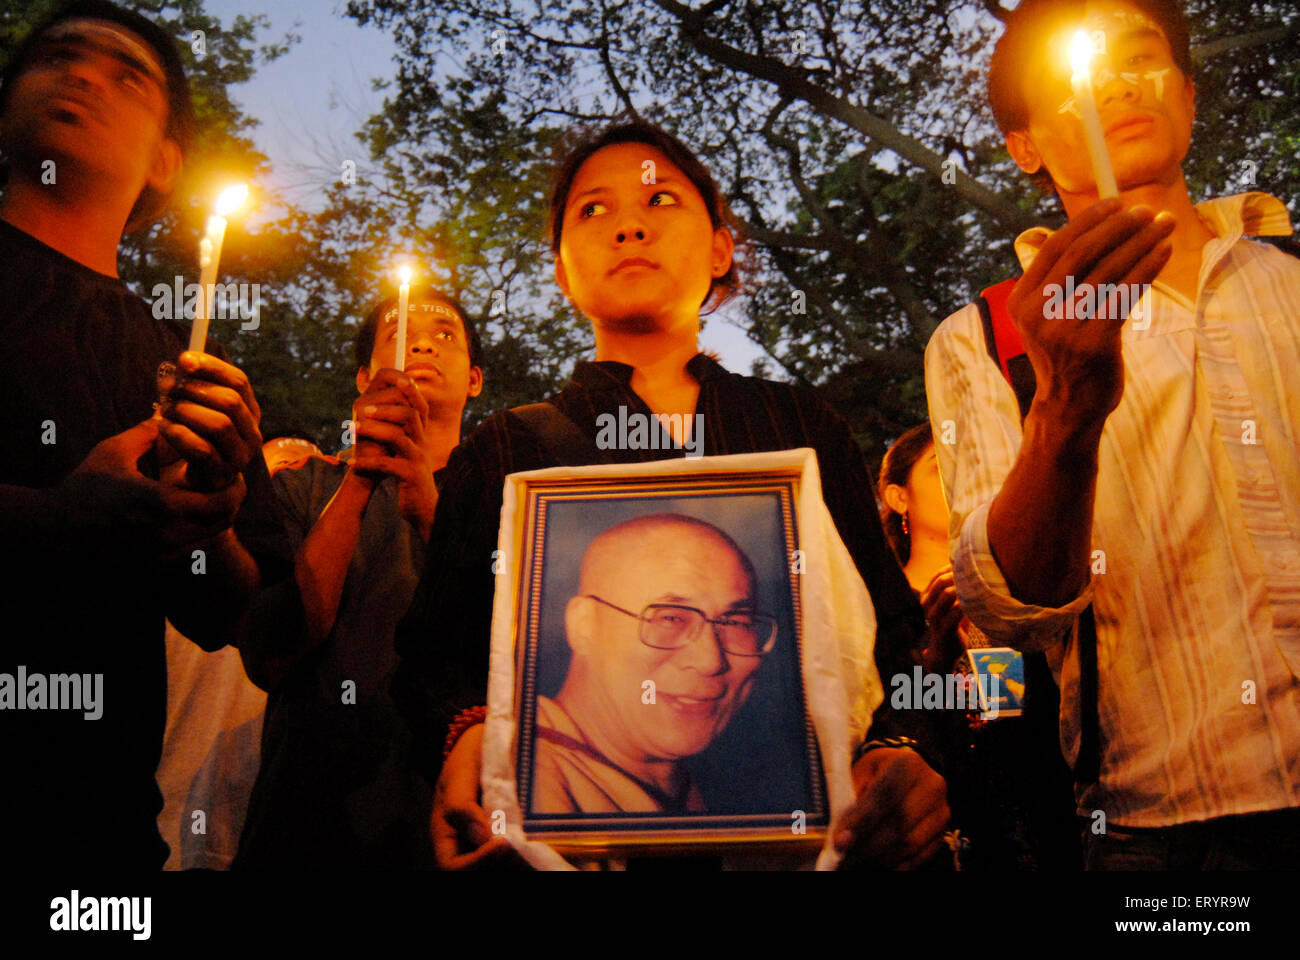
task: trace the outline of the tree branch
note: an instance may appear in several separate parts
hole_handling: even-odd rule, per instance
[[[617,96],[624,105],[627,112],[634,119],[640,119],[627,91],[619,80],[614,69],[609,49],[608,18],[608,4],[602,0],[601,11],[601,42],[599,46],[600,60]]]
[[[1190,53],[1193,61],[1200,63],[1230,51],[1276,42],[1300,34],[1300,20],[1288,26],[1281,25],[1250,33],[1221,38],[1191,47]]]
[[[874,114],[832,94],[806,79],[802,71],[790,67],[773,58],[752,55],[705,33],[702,12],[693,10],[674,0],[654,0],[655,4],[679,20],[683,35],[699,53],[739,72],[774,85],[781,96],[805,102],[818,112],[839,121],[863,134],[880,146],[893,151],[905,161],[942,178],[944,158]],[[1008,229],[1020,232],[1034,225],[1035,221],[1012,201],[979,183],[963,171],[956,168],[954,188],[963,199],[987,213]]]
[[[789,101],[784,98],[767,117],[761,132],[769,143],[787,152],[791,180],[804,204],[821,226],[835,252],[855,263],[865,279],[883,272],[886,286],[910,319],[913,331],[928,338],[935,325],[927,309],[905,276],[901,276],[877,230],[867,233],[867,249],[845,234],[826,208],[812,193],[802,175],[800,149],[796,141],[777,134],[772,125]],[[831,317],[833,325],[856,355],[865,356],[874,351],[874,347],[841,321],[837,313]],[[866,199],[866,215],[875,222]]]
[[[841,314],[817,283],[808,283],[806,279],[800,277],[794,260],[786,251],[772,250],[773,261],[787,281],[795,289],[803,290],[813,308],[832,323],[842,322]],[[769,355],[774,357],[781,366],[801,383],[808,386],[813,386],[806,376],[794,368],[786,361],[778,357],[764,345],[760,344]],[[755,340],[751,333],[751,340]]]
[[[760,244],[770,247],[779,247],[783,249],[796,249],[829,251],[834,249],[835,245],[833,241],[821,235],[798,234],[770,229],[748,220],[740,220],[741,225],[747,237]]]
[[[937,326],[935,319],[912,283],[905,269],[895,262],[886,243],[880,234],[879,227],[871,201],[870,192],[866,179],[867,155],[865,152],[858,155],[858,186],[863,206],[863,216],[871,223],[867,235],[868,248],[872,258],[886,275],[887,288],[903,308],[911,323],[913,339],[923,350]]]
[[[792,182],[805,205],[822,227],[833,246],[834,251],[856,263],[865,276],[871,276],[873,271],[871,262],[860,247],[843,233],[825,208],[812,193],[802,175],[800,151],[797,142],[776,134],[771,125],[790,101],[784,97],[781,102],[766,118],[762,132],[769,143],[782,149],[787,153],[789,170]],[[831,309],[827,314],[827,319],[854,355],[863,356],[871,351],[872,345],[859,336],[837,310]]]
[[[1005,23],[1007,18],[1011,11],[1001,5],[1000,0],[984,0],[984,6],[987,12],[1000,21]]]

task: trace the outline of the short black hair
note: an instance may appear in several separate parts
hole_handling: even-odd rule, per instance
[[[190,90],[181,58],[174,39],[158,25],[138,13],[106,0],[69,0],[43,19],[13,51],[0,76],[0,113],[6,111],[13,84],[27,68],[43,35],[56,25],[68,20],[85,18],[110,21],[132,31],[159,56],[167,83],[168,116],[165,128],[165,136],[178,144],[183,158],[192,149],[196,133],[196,122]],[[134,204],[125,227],[128,232],[153,223],[165,210],[170,197],[146,185]],[[7,179],[8,172],[6,168],[0,172],[0,183]]]
[[[987,80],[989,101],[996,121],[1004,136],[1012,131],[1023,130],[1028,126],[1028,111],[1023,86],[1024,72],[1048,43],[1071,19],[1081,16],[1086,6],[1086,0],[1023,0],[1018,7],[1004,15],[1005,30],[997,43],[990,63]],[[1179,0],[1126,0],[1160,26],[1168,41],[1174,62],[1185,77],[1192,77],[1189,25]],[[1045,191],[1055,188],[1050,173],[1044,167],[1029,177]]]
[[[452,308],[460,319],[466,337],[470,367],[482,367],[482,344],[474,321],[457,298],[434,287],[427,286],[412,286],[409,292],[409,303],[428,301],[442,303]],[[398,304],[398,296],[394,295],[378,302],[368,314],[359,329],[353,345],[354,357],[358,368],[369,367],[373,354],[378,325],[385,314]]]
[[[572,184],[580,168],[591,156],[604,147],[626,143],[641,143],[657,149],[685,174],[701,195],[714,228],[728,227],[736,242],[736,252],[726,273],[713,279],[703,305],[713,300],[713,310],[739,292],[741,285],[740,249],[745,238],[714,179],[696,155],[677,138],[654,124],[641,120],[615,123],[580,138],[563,159],[556,173],[550,204],[551,251],[558,256],[562,234],[564,214]]]

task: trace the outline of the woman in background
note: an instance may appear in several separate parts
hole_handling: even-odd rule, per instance
[[[881,464],[878,484],[884,532],[911,586],[920,599],[930,630],[931,643],[923,653],[923,662],[929,671],[940,672],[963,655],[962,635],[970,636],[974,646],[989,646],[982,634],[972,634],[976,629],[963,617],[956,596],[949,554],[948,531],[948,510],[941,484],[930,424],[926,422],[905,432],[888,450]]]
[[[1056,734],[1056,699],[1045,664],[1041,664],[1037,704],[1026,703],[1026,715],[983,721],[976,705],[944,711],[942,750],[954,821],[971,842],[962,859],[966,868],[992,870],[1080,869],[1080,860],[1069,775],[1060,754]],[[968,650],[994,646],[984,634],[964,617],[955,590],[949,555],[949,514],[940,479],[931,426],[928,422],[909,429],[896,440],[883,457],[878,482],[883,530],[912,588],[920,598],[929,627],[927,648],[914,652],[927,673],[972,675]],[[1040,708],[1037,716],[1030,716],[1031,706]]]

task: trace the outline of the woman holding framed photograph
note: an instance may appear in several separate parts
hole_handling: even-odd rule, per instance
[[[909,655],[924,627],[921,612],[885,541],[876,512],[870,475],[846,423],[809,389],[729,373],[697,348],[701,312],[737,292],[736,244],[723,198],[703,165],[681,142],[649,123],[615,125],[577,145],[560,167],[552,200],[551,241],[558,285],[593,326],[597,360],[579,364],[567,386],[547,403],[500,413],[486,421],[453,454],[445,470],[424,579],[398,637],[397,695],[426,748],[427,774],[439,777],[432,825],[440,865],[457,869],[511,854],[479,802],[479,763],[486,681],[498,526],[504,477],[511,473],[551,466],[659,461],[686,453],[716,455],[811,448],[817,452],[827,508],[871,595],[877,621],[877,665],[883,676],[910,667]],[[882,707],[852,769],[858,802],[835,826],[835,845],[850,858],[890,867],[914,867],[934,858],[948,819],[944,781],[918,753],[931,738],[924,715],[901,716]],[[640,425],[607,443],[610,421]],[[439,765],[437,748],[445,746],[447,762]]]

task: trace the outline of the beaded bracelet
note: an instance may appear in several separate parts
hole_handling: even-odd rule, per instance
[[[885,748],[900,748],[909,747],[916,750],[919,745],[917,741],[908,737],[894,737],[869,740],[858,745],[853,754],[852,762],[853,766],[864,756],[873,750]]]
[[[487,715],[487,706],[477,706],[463,710],[455,717],[450,725],[444,748],[444,761],[448,757],[463,734],[472,726],[485,722]]]

